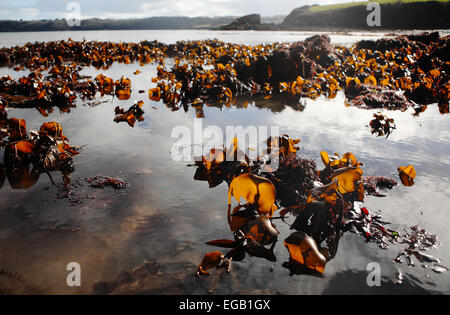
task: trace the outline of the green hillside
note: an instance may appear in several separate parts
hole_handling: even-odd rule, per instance
[[[326,5],[313,6],[308,9],[312,12],[316,12],[327,11],[346,8],[358,6],[367,6],[368,3],[373,2],[377,2],[381,4],[398,3],[403,3],[422,2],[426,2],[430,0],[375,0],[373,1],[358,1],[345,3]],[[444,2],[449,2],[450,0],[435,0],[433,1]]]

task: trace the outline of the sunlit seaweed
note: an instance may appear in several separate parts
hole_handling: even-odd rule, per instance
[[[234,240],[222,239],[207,241],[208,245],[230,249],[226,254],[219,251],[207,253],[198,267],[197,276],[210,274],[210,270],[218,268],[231,272],[231,262],[243,260],[246,255],[264,258],[270,261],[277,261],[273,251],[280,233],[272,221],[280,218],[285,223],[288,214],[293,215],[295,219],[289,227],[295,231],[283,241],[290,255],[290,260],[281,264],[293,274],[321,274],[325,272],[327,262],[336,256],[340,239],[344,233],[349,231],[361,235],[368,242],[378,243],[381,248],[386,248],[391,243],[399,243],[400,238],[414,242],[413,237],[387,228],[388,222],[382,220],[381,215],[372,213],[366,208],[361,206],[365,195],[384,196],[378,189],[392,189],[398,184],[394,179],[383,177],[363,177],[362,164],[350,151],[341,156],[336,153],[331,156],[324,150],[320,154],[325,169],[318,171],[315,164],[300,158],[294,144],[300,141],[285,135],[279,139],[267,139],[269,157],[280,159],[280,169],[264,172],[264,159],[260,157],[253,161],[247,159],[239,161],[227,160],[229,150],[212,149],[210,156],[197,163],[198,169],[210,170],[204,174],[204,179],[215,177],[219,174],[210,171],[226,163],[243,166],[240,173],[228,172],[227,181],[229,186],[228,199],[228,222],[230,230],[234,235]],[[432,261],[437,272],[446,272],[446,267],[439,265],[440,261],[432,260],[432,256],[408,248],[402,255],[413,255],[424,261]],[[232,196],[239,204],[232,209]],[[415,175],[406,168],[401,168],[411,176]],[[280,217],[273,216],[275,209],[279,211]],[[236,138],[232,147],[237,146]],[[290,191],[286,188],[290,186],[294,188]],[[242,205],[241,199],[246,200]]]
[[[70,180],[69,176],[74,170],[73,161],[73,157],[79,153],[79,148],[69,145],[68,138],[63,134],[61,124],[54,122],[43,123],[39,131],[32,131],[28,134],[25,120],[13,118],[4,121],[2,128],[3,132],[1,146],[5,148],[4,161],[0,168],[4,170],[0,174],[2,178],[0,181],[2,187],[4,181],[4,177],[8,178],[11,187],[18,189],[31,187],[37,182],[41,173],[46,173],[53,182],[50,172],[55,171],[59,171],[62,173],[64,186],[68,187]]]

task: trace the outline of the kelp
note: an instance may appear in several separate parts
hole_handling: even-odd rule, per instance
[[[398,167],[398,170],[399,174],[402,184],[406,186],[410,186],[414,185],[414,180],[416,176],[416,172],[414,166],[410,165],[408,166],[402,166]]]
[[[238,176],[232,180],[229,186],[228,199],[228,208],[231,209],[231,197],[234,197],[238,203],[242,197],[249,205],[255,205],[257,213],[262,216],[267,215],[271,217],[277,208],[274,204],[275,202],[275,196],[276,192],[275,187],[269,179],[252,174],[247,173]]]
[[[17,81],[7,76],[0,79],[0,94],[9,107],[33,107],[46,117],[55,105],[63,112],[70,112],[70,108],[75,106],[75,98],[80,97],[83,101],[94,99],[98,91],[101,95],[114,95],[121,100],[128,100],[131,96],[131,80],[123,77],[118,81],[100,74],[95,78],[79,75],[82,67],[93,66],[100,70],[109,68],[115,62],[127,64],[137,63],[141,66],[151,63],[158,63],[157,76],[151,80],[156,86],[149,88],[149,99],[157,102],[161,101],[172,110],[194,108],[198,118],[204,117],[203,106],[239,106],[249,100],[279,98],[286,100],[290,106],[301,108],[302,99],[320,97],[334,98],[339,90],[344,90],[348,104],[364,108],[383,108],[403,111],[413,107],[416,115],[426,110],[429,104],[437,102],[441,113],[448,113],[450,91],[448,62],[445,50],[448,44],[448,37],[439,37],[439,33],[433,33],[426,43],[418,41],[417,37],[400,37],[375,42],[361,41],[350,47],[332,46],[328,35],[315,35],[294,44],[278,43],[251,46],[242,44],[225,43],[217,40],[183,41],[168,45],[157,42],[143,41],[139,43],[116,43],[93,41],[64,41],[28,43],[24,45],[1,49],[6,65],[18,70],[27,69],[31,72]],[[164,60],[172,57],[175,65],[170,69],[166,68]],[[142,71],[138,69],[133,73],[137,75]],[[44,78],[44,70],[49,72]]]
[[[0,164],[0,188],[7,177],[11,187],[15,189],[22,189],[31,187],[38,181],[40,174],[46,173],[53,184],[54,182],[49,172],[58,171],[62,173],[64,186],[68,187],[70,183],[70,175],[74,170],[73,157],[79,153],[79,148],[70,145],[68,138],[63,132],[61,125],[54,121],[43,123],[38,131],[27,131],[26,120],[14,118],[7,119],[6,112],[4,118],[1,122],[0,128],[2,132],[0,147],[4,148],[4,157],[3,164]]]
[[[137,101],[127,110],[123,109],[118,106],[116,106],[115,111],[114,109],[115,113],[114,122],[118,123],[121,122],[126,121],[130,127],[134,127],[136,121],[143,121],[144,117],[143,116],[144,112],[142,109],[142,107],[144,103],[143,101],[139,101],[138,103]]]
[[[391,189],[396,186],[398,184],[396,180],[391,178],[386,177],[364,176],[363,175],[362,179],[364,190],[366,194],[380,197],[384,197],[385,195],[379,192],[381,191],[378,190],[382,189],[386,190],[387,189]]]
[[[289,262],[284,264],[284,267],[292,271],[294,268],[300,269],[305,267],[310,269],[320,274],[324,272],[325,267],[326,263],[326,259],[324,255],[320,252],[314,240],[305,233],[303,232],[294,232],[288,237],[284,241],[284,246],[288,249],[290,256]]]
[[[75,100],[79,97],[84,100],[94,100],[99,92],[101,96],[108,95],[114,95],[121,100],[126,100],[130,98],[131,94],[131,81],[124,77],[116,81],[102,74],[97,75],[94,79],[87,76],[81,76],[78,72],[79,68],[74,68],[68,67],[70,75],[64,76],[62,72],[50,71],[48,75],[44,77],[40,71],[31,72],[27,77],[22,77],[17,81],[8,76],[0,77],[0,94],[8,107],[14,107],[35,108],[45,117],[52,112],[52,107],[57,107],[63,112],[70,112],[70,108],[75,107]],[[67,65],[62,68],[66,69]]]
[[[263,258],[272,262],[278,260],[273,251],[281,234],[273,222],[278,219],[287,224],[288,215],[292,215],[290,229],[294,231],[282,241],[289,253],[289,260],[281,264],[292,274],[324,274],[327,262],[337,255],[340,239],[345,232],[352,232],[362,236],[366,241],[379,244],[380,248],[385,249],[391,244],[398,244],[402,242],[417,242],[417,238],[422,238],[421,242],[428,240],[429,244],[437,244],[433,236],[423,234],[408,235],[388,228],[389,222],[384,221],[380,213],[373,213],[363,206],[364,197],[368,195],[384,197],[380,190],[393,189],[397,184],[396,180],[385,177],[363,176],[363,163],[352,153],[330,155],[325,151],[319,152],[324,168],[317,171],[315,162],[300,158],[298,150],[294,145],[301,140],[294,140],[287,135],[280,137],[267,139],[267,156],[261,156],[253,160],[246,158],[238,161],[230,159],[233,149],[221,148],[214,148],[195,165],[205,171],[203,181],[219,175],[216,171],[226,163],[241,167],[239,172],[228,172],[226,177],[228,186],[228,206],[227,215],[229,228],[234,239],[219,239],[206,242],[207,245],[229,249],[225,254],[219,251],[207,253],[198,267],[197,276],[210,274],[211,270],[224,268],[231,273],[231,262],[244,260],[246,255]],[[423,261],[432,261],[435,272],[446,272],[446,267],[414,245],[409,249],[402,251],[402,255],[412,255]],[[268,171],[264,162],[271,159],[279,159],[279,168]],[[412,177],[412,167],[401,169]],[[237,138],[229,148],[238,148]],[[233,206],[232,198],[239,203]]]
[[[128,183],[122,179],[117,177],[101,176],[96,176],[88,178],[87,177],[87,182],[89,183],[91,187],[99,188],[103,188],[107,186],[110,186],[116,189],[123,189],[127,187]]]
[[[254,216],[251,212],[239,211],[234,211],[232,216],[237,216],[246,220],[240,221],[241,225],[233,227],[232,221],[230,221],[230,228],[233,232],[234,240],[223,239],[208,241],[208,245],[226,248],[231,248],[225,255],[218,251],[207,253],[198,267],[196,276],[211,274],[207,270],[214,268],[226,268],[227,272],[231,272],[231,261],[242,261],[248,253],[249,256],[264,258],[273,262],[277,260],[273,252],[274,247],[278,240],[279,232],[276,227],[267,216]]]
[[[379,114],[375,114],[373,115],[374,119],[370,121],[369,126],[370,124],[372,134],[377,134],[377,136],[386,136],[386,140],[395,128],[396,130],[395,122],[394,124],[394,119],[386,117],[385,115]]]
[[[425,110],[427,104],[438,102],[443,113],[448,106],[449,94],[448,74],[444,71],[448,66],[443,55],[425,63],[425,56],[447,44],[448,38],[438,38],[425,45],[400,36],[380,51],[375,49],[368,49],[358,43],[349,48],[330,45],[329,37],[322,35],[308,38],[302,42],[275,45],[264,51],[263,55],[249,55],[241,50],[245,47],[230,44],[224,45],[220,49],[216,46],[208,47],[209,42],[189,42],[190,53],[177,58],[175,66],[170,70],[163,67],[158,68],[158,76],[152,81],[158,84],[158,94],[177,86],[180,104],[189,104],[199,98],[221,102],[227,106],[234,105],[239,97],[262,95],[267,99],[277,94],[289,94],[299,97],[315,98],[321,95],[333,98],[338,90],[345,89],[346,95],[350,104],[365,108],[381,108],[405,110],[410,107],[415,107],[416,111]],[[172,102],[178,98],[166,98],[165,103]],[[228,49],[228,56],[220,55]]]

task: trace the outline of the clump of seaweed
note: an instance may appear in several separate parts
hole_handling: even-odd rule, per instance
[[[379,192],[379,189],[391,189],[396,186],[398,185],[397,181],[391,178],[386,177],[364,176],[363,176],[362,180],[364,188],[366,194],[375,196],[379,197],[383,197],[386,196]]]
[[[432,263],[433,265],[440,264],[441,260],[424,252],[433,248],[435,249],[439,247],[440,243],[437,236],[433,234],[428,233],[425,229],[421,229],[416,225],[404,230],[404,234],[398,237],[398,243],[407,245],[407,247],[401,251],[399,253],[395,259],[395,262],[402,263],[402,257],[405,257],[409,266],[415,266],[415,264],[411,257],[415,257],[419,262],[424,263]]]
[[[375,114],[373,115],[374,119],[370,121],[369,126],[370,124],[372,134],[377,134],[377,136],[386,136],[386,140],[395,128],[396,130],[396,126],[394,122],[394,119],[386,117],[385,115],[379,114]]]
[[[134,124],[138,121],[142,121],[144,120],[143,116],[144,112],[142,109],[142,107],[144,103],[143,101],[139,101],[138,103],[137,101],[127,110],[126,110],[117,106],[114,111],[116,116],[114,117],[114,121],[117,123],[121,122],[126,121],[130,127],[134,127]]]
[[[128,182],[124,181],[124,180],[117,177],[101,176],[93,176],[95,177],[90,177],[86,179],[88,183],[89,183],[91,187],[99,188],[103,188],[109,186],[110,186],[116,189],[123,189],[127,187],[128,186]]]

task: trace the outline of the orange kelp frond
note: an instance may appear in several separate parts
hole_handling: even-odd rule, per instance
[[[369,84],[375,86],[377,85],[377,81],[375,77],[372,75],[367,76],[364,80],[365,85],[366,84]]]
[[[254,241],[261,245],[266,245],[274,243],[277,240],[279,232],[274,226],[268,217],[263,216],[249,222],[245,227],[246,236],[251,238]]]
[[[222,252],[218,251],[214,251],[206,254],[197,269],[196,276],[200,278],[200,275],[209,275],[211,274],[207,271],[213,268],[218,267],[224,258],[224,256]]]
[[[250,205],[256,205],[256,211],[261,215],[267,215],[272,216],[273,213],[277,208],[275,204],[276,189],[272,182],[266,178],[251,174],[242,174],[235,178],[234,178],[229,187],[228,200],[228,205],[231,206],[231,196],[233,196],[239,203],[242,196]]]
[[[158,87],[154,88],[149,90],[149,99],[156,102],[159,102],[161,98],[161,89]]]
[[[312,238],[303,232],[294,232],[288,237],[284,241],[284,245],[288,250],[291,260],[298,264],[315,271],[321,274],[325,271],[326,259],[323,255],[318,249],[317,245],[313,238]]]
[[[16,140],[23,139],[27,136],[26,121],[23,119],[11,118],[7,121],[7,125],[11,130],[10,135],[10,139],[12,140]]]
[[[296,153],[299,148],[294,145],[297,144],[302,140],[298,139],[293,139],[291,138],[287,135],[283,135],[281,138],[281,148],[282,152],[286,152],[285,155],[294,154]]]
[[[129,90],[118,90],[117,92],[116,90],[116,95],[119,100],[128,100],[131,96],[131,91]]]
[[[18,142],[14,144],[14,150],[21,153],[26,154],[24,155],[32,154],[35,146],[34,145],[34,144],[29,141],[18,141]]]
[[[337,180],[337,185],[339,193],[343,195],[347,193],[352,193],[356,190],[358,189],[360,181],[361,181],[363,172],[360,168],[355,168],[357,169],[349,169],[343,173],[335,177]]]
[[[325,167],[328,167],[330,163],[330,158],[327,152],[325,151],[321,151],[320,153],[322,161]]]
[[[352,165],[350,166],[356,167],[360,164],[359,163],[356,158],[351,152],[348,152],[343,155],[342,161],[345,161],[343,162],[348,164],[346,165]]]
[[[398,169],[399,175],[403,185],[407,186],[411,186],[414,185],[414,180],[416,176],[416,172],[414,167],[411,165],[410,165],[406,167],[404,166],[400,166]]]
[[[329,167],[333,169],[340,168],[348,166],[359,167],[357,166],[362,165],[351,152],[348,152],[344,154],[342,158],[336,153],[332,156],[330,157],[326,151],[320,151],[321,159],[325,167]]]
[[[68,138],[63,134],[62,130],[62,126],[58,123],[53,121],[51,122],[43,123],[40,128],[39,132],[41,133],[45,133],[54,138],[65,140]]]
[[[330,204],[334,204],[339,197],[342,197],[347,200],[353,200],[364,201],[364,190],[362,182],[363,170],[359,167],[363,165],[351,152],[345,153],[341,159],[338,153],[336,153],[330,158],[326,151],[321,151],[320,153],[322,161],[325,166],[324,170],[318,172],[319,176],[324,184],[325,185],[312,189],[316,194],[309,195],[307,201],[309,203],[314,201],[318,198]],[[318,191],[320,194],[316,195]]]
[[[251,221],[251,217],[245,217],[235,216],[231,214],[236,214],[242,208],[246,209],[244,211],[248,209],[249,205],[242,205],[238,204],[233,210],[232,213],[227,213],[229,226],[230,227],[230,231],[235,232],[243,227],[249,222]]]

